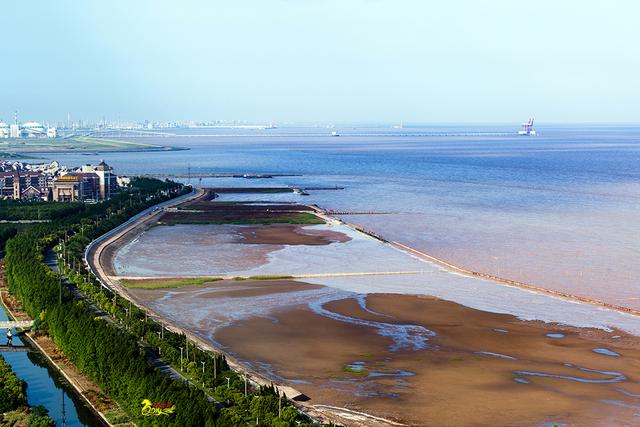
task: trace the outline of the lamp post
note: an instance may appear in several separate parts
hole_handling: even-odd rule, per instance
[[[201,361],[202,367],[202,385],[203,389],[205,385],[204,381],[205,369],[205,361]]]
[[[181,373],[183,370],[183,347],[179,347],[180,349],[180,367]]]

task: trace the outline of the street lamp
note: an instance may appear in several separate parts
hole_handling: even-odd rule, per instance
[[[201,361],[202,367],[202,385],[204,389],[204,382],[205,366],[205,361]]]
[[[180,367],[181,373],[183,370],[183,347],[179,347],[180,349]]]

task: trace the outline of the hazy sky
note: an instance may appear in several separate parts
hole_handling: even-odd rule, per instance
[[[0,88],[0,119],[9,120],[16,108],[23,120],[64,120],[69,111],[73,118],[95,119],[100,117],[160,120],[187,119],[241,119],[259,121],[320,121],[519,122],[534,114],[539,121],[640,121],[640,2],[633,0],[602,1],[588,0],[488,1],[470,0],[289,0],[165,1],[118,0],[100,1],[31,0],[2,2]]]

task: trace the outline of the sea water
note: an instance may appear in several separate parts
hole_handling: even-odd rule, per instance
[[[637,126],[540,126],[538,137],[517,137],[505,126],[454,126],[389,128],[391,127],[285,128],[258,131],[197,129],[171,131],[178,136],[154,139],[145,137],[139,141],[190,149],[186,151],[142,153],[65,154],[54,157],[65,164],[75,165],[106,160],[120,174],[161,173],[274,173],[303,175],[260,180],[215,178],[191,179],[191,183],[204,186],[341,186],[345,190],[311,191],[308,197],[291,194],[274,196],[282,200],[315,203],[327,209],[384,213],[379,215],[347,215],[343,219],[463,267],[640,310],[640,130]],[[245,200],[267,197],[258,195],[244,195]],[[340,137],[329,135],[336,129]]]

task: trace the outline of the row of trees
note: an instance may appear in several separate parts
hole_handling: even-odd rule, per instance
[[[7,426],[17,425],[32,427],[51,427],[55,426],[54,420],[49,417],[46,408],[39,406],[29,408],[26,395],[27,385],[24,381],[18,378],[4,358],[0,354],[0,425]]]
[[[46,224],[38,224],[18,234],[7,242],[5,259],[6,277],[10,291],[22,301],[24,308],[32,318],[41,320],[41,326],[76,366],[126,409],[138,425],[182,425],[186,426],[215,425],[216,411],[201,391],[189,387],[180,382],[171,380],[152,367],[133,336],[101,320],[97,320],[86,302],[74,299],[69,291],[60,287],[58,275],[42,263],[45,251],[50,248],[61,238],[73,232],[82,232],[83,227],[87,227],[87,220],[94,221],[95,230],[103,232],[119,224],[132,215],[181,191],[177,186],[172,191],[156,190],[136,191],[135,182],[131,190],[108,201],[87,207],[73,216]],[[145,398],[153,402],[173,402],[179,409],[170,417],[142,417],[141,412],[141,403]]]
[[[27,386],[25,382],[18,378],[11,368],[2,356],[0,354],[0,413],[7,412],[18,408],[27,404],[26,397],[26,390]]]
[[[66,219],[33,226],[10,240],[7,245],[6,272],[10,290],[22,300],[25,309],[37,322],[38,327],[46,331],[69,358],[113,398],[120,403],[139,425],[220,425],[241,426],[254,424],[277,426],[310,425],[310,421],[300,414],[272,387],[247,388],[245,378],[230,370],[223,356],[203,351],[187,340],[184,335],[173,333],[146,316],[145,312],[129,302],[105,289],[81,266],[84,249],[89,242],[144,209],[185,190],[172,183],[145,179],[133,181],[130,189],[109,201],[87,207]],[[58,275],[42,263],[44,252],[59,242],[57,248],[62,259],[62,271],[88,301],[74,299],[67,288],[61,286]],[[154,351],[193,380],[197,387],[170,379],[151,366],[146,356],[148,351]],[[154,402],[172,402],[176,409],[170,417],[142,417],[140,410],[144,398]],[[109,314],[116,324],[110,324],[97,314],[88,302]],[[204,389],[220,403],[219,410],[207,399]]]
[[[71,203],[55,202],[33,201],[9,200],[0,200],[0,220],[8,220],[12,221],[21,220],[49,220],[60,219],[84,210],[85,205],[81,203]]]

